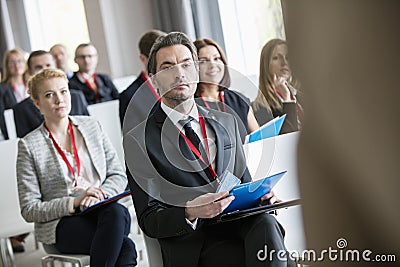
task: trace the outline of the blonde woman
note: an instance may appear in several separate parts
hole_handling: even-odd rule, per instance
[[[302,112],[302,108],[299,102],[299,84],[294,77],[289,63],[288,48],[286,41],[279,39],[273,39],[266,43],[263,47],[260,58],[259,89],[258,95],[252,105],[256,118],[261,125],[278,116],[285,114],[287,115],[285,122],[280,133],[285,133],[299,130]]]
[[[110,141],[101,128],[99,122],[88,116],[69,116],[71,105],[71,99],[66,74],[60,70],[52,69],[45,69],[34,76],[28,81],[29,92],[34,103],[44,117],[44,123],[19,141],[17,163],[17,176],[21,213],[26,221],[35,223],[35,233],[39,241],[53,246],[62,253],[90,254],[90,266],[136,266],[136,253],[134,243],[128,236],[130,229],[130,215],[127,209],[116,202],[101,206],[84,215],[79,215],[79,211],[100,201],[120,193],[126,188],[127,180],[124,170]]]
[[[4,107],[6,109],[12,108],[15,105],[23,100],[28,97],[26,80],[25,76],[27,68],[27,65],[25,57],[25,52],[20,49],[16,48],[11,50],[6,51],[4,55],[3,66],[3,79],[0,85],[0,94],[3,101]]]

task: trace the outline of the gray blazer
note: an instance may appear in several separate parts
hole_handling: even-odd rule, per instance
[[[57,152],[43,124],[20,140],[18,144],[17,173],[18,187],[21,213],[26,221],[35,223],[35,233],[39,241],[48,244],[54,244],[56,241],[56,226],[60,219],[65,216],[71,216],[68,207],[68,203],[72,197],[67,195],[67,187],[61,165],[57,159]],[[101,183],[101,187],[107,195],[112,196],[123,191],[126,187],[127,183],[126,175],[122,165],[109,139],[103,131],[99,123],[91,117],[83,116],[70,116],[70,120],[78,129],[82,135],[86,145],[94,166],[100,177]]]

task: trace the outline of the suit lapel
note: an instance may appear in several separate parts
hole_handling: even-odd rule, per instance
[[[181,157],[183,162],[187,163],[191,170],[202,170],[197,172],[207,183],[211,182],[207,175],[204,171],[204,165],[199,163],[202,162],[197,159],[184,139],[180,134],[177,128],[167,116],[160,106],[159,106],[154,113],[154,117],[161,134],[161,143],[163,151],[173,152],[171,150],[177,151],[177,157]],[[172,148],[169,151],[168,147]]]
[[[216,172],[219,177],[222,173],[222,171],[226,169],[226,167],[227,161],[224,161],[224,159],[229,159],[229,153],[225,150],[225,146],[230,143],[229,139],[229,135],[227,132],[216,119],[214,115],[210,112],[205,118],[206,122],[210,125],[215,134],[217,150],[216,148]]]

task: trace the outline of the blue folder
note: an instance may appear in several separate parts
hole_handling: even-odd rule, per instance
[[[286,113],[283,116],[277,117],[263,125],[257,130],[253,132],[246,136],[246,138],[245,143],[249,143],[268,138],[273,137],[279,135],[279,133],[286,117]]]
[[[284,171],[273,175],[259,180],[247,183],[241,184],[235,187],[230,191],[230,195],[236,196],[235,198],[230,204],[223,212],[224,213],[233,212],[231,211],[241,210],[249,208],[258,206],[260,204],[260,200],[262,196],[270,192],[277,183],[284,175],[287,171]]]
[[[123,192],[116,195],[112,197],[107,198],[102,201],[100,201],[82,210],[78,215],[83,215],[101,206],[120,200],[120,199],[130,195],[130,190],[127,190]]]

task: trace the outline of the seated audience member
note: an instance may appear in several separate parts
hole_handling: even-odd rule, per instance
[[[69,55],[65,46],[61,44],[55,44],[55,45],[51,47],[49,52],[51,53],[55,60],[57,68],[65,72],[67,76],[68,80],[69,79],[73,76],[73,72],[68,65]]]
[[[17,48],[13,49],[5,52],[3,62],[4,73],[2,82],[0,84],[0,95],[3,101],[4,107],[6,109],[12,108],[15,105],[23,100],[28,97],[26,81],[25,72],[26,74],[27,66],[25,56],[23,51]]]
[[[2,101],[0,97],[0,141],[7,139],[8,139],[8,134],[5,122],[4,113],[4,106]]]
[[[60,253],[90,254],[90,266],[136,266],[136,253],[134,243],[128,236],[130,229],[130,215],[127,209],[119,203],[115,202],[100,206],[84,215],[78,215],[81,210],[98,202],[122,192],[127,184],[125,172],[110,141],[101,128],[99,123],[89,116],[69,116],[71,105],[71,100],[68,88],[68,80],[64,72],[54,69],[45,69],[32,77],[28,83],[30,96],[44,117],[44,123],[38,128],[20,140],[18,144],[17,175],[21,213],[26,221],[35,223],[35,231],[38,241],[53,245]]]
[[[12,108],[19,103],[28,97],[26,79],[26,75],[27,65],[24,53],[20,48],[16,48],[11,50],[6,51],[3,58],[3,69],[4,73],[2,82],[0,84],[0,122],[0,127],[1,131],[0,140],[8,139],[8,134],[5,123],[4,110]],[[24,235],[14,236],[10,238],[12,246],[14,252],[22,252],[25,250],[24,245],[24,240],[28,234],[22,234]]]
[[[125,159],[134,178],[128,180],[139,224],[146,235],[158,239],[161,248],[164,266],[178,267],[195,266],[287,266],[287,262],[274,257],[263,262],[257,259],[257,252],[267,245],[269,250],[285,250],[283,238],[283,229],[272,214],[263,214],[215,225],[207,224],[207,219],[217,216],[234,200],[227,192],[214,193],[217,182],[215,178],[226,170],[230,171],[244,182],[252,181],[247,168],[236,119],[231,114],[201,107],[195,103],[194,98],[198,80],[196,49],[191,41],[184,33],[173,32],[157,39],[150,53],[148,71],[154,85],[159,91],[162,102],[148,119],[124,136]],[[263,201],[272,203],[278,200],[272,192],[262,197]],[[199,139],[208,141],[209,153],[198,154],[204,149]],[[202,160],[197,160],[196,155],[202,155]]]
[[[15,122],[16,129],[18,137],[22,137],[39,126],[43,121],[43,117],[33,103],[31,98],[27,98],[21,102],[13,107]],[[54,59],[50,53],[42,50],[38,50],[30,53],[28,60],[28,71],[31,76],[43,69],[52,68],[56,68]],[[72,104],[71,111],[70,115],[89,115],[87,108],[87,103],[83,93],[77,90],[70,89],[71,99]]]
[[[147,68],[148,58],[152,45],[159,36],[165,35],[164,32],[157,30],[151,30],[143,34],[138,43],[140,53],[139,57],[141,62],[143,63],[144,69],[127,89],[120,93],[119,98],[119,113],[121,126],[128,131],[133,128],[141,122],[145,120],[159,99],[159,96],[148,78]],[[129,110],[128,114],[126,114],[129,104],[134,95],[135,97],[134,103]],[[127,118],[124,124],[125,115]]]
[[[259,86],[258,96],[252,104],[255,115],[260,125],[264,124],[275,117],[286,114],[286,118],[282,128],[281,133],[286,133],[296,131],[300,129],[301,116],[303,111],[298,99],[299,93],[299,84],[294,77],[289,64],[288,53],[288,48],[285,40],[273,39],[265,44],[261,52],[260,59]]]
[[[105,74],[96,73],[96,69],[98,62],[98,56],[96,48],[90,43],[79,44],[75,51],[75,62],[78,64],[79,68],[78,72],[75,72],[69,82],[70,88],[81,90],[84,94],[89,105],[92,104],[118,99],[119,95],[118,91],[116,87],[109,76]]]
[[[197,103],[203,106],[234,114],[238,117],[245,127],[247,131],[244,135],[250,132],[257,130],[259,126],[250,105],[250,100],[246,97],[238,92],[233,91],[228,89],[230,85],[230,77],[225,54],[220,46],[213,40],[207,38],[195,40],[194,45],[196,46],[199,60],[199,75],[200,81],[197,86],[196,94],[198,98]]]
[[[7,129],[6,128],[4,114],[4,104],[2,102],[1,95],[0,98],[0,140],[8,139]],[[0,68],[0,79],[1,81],[2,73],[2,68]]]

